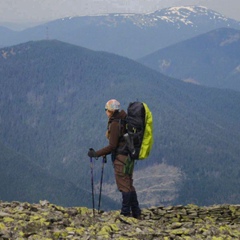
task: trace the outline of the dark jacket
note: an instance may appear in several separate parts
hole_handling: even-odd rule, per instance
[[[126,133],[126,128],[124,122],[125,121],[120,121],[125,119],[127,115],[125,111],[121,109],[120,113],[119,111],[115,111],[112,117],[109,119],[108,124],[108,128],[107,133],[109,141],[109,145],[97,151],[96,152],[98,157],[110,154],[118,155],[116,154],[128,155],[128,151],[126,149],[125,145],[126,145],[125,141],[123,137],[124,133]]]

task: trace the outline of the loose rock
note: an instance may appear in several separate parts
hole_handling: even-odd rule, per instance
[[[142,220],[138,220],[134,218],[121,216],[119,211],[102,212],[93,216],[92,209],[88,209],[84,207],[75,207],[67,208],[49,203],[48,201],[40,201],[39,204],[34,204],[15,202],[0,202],[0,240],[16,239],[23,240],[27,239],[32,240],[41,240],[80,239],[114,239],[118,240],[131,239],[192,239],[240,239],[240,205],[217,205],[206,207],[199,207],[195,205],[180,206],[154,207],[142,210]]]

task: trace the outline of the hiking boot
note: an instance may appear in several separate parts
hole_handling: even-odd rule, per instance
[[[130,208],[131,192],[122,192],[122,204],[121,213],[119,214],[126,216],[131,216]]]
[[[131,204],[132,216],[137,219],[139,219],[141,216],[141,210],[140,210],[138,201],[136,191],[132,191],[131,194]]]

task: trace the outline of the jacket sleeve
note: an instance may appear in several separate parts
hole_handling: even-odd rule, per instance
[[[119,140],[119,123],[117,122],[112,122],[110,126],[110,132],[109,141],[109,145],[97,151],[96,152],[98,157],[102,156],[107,155],[115,151],[118,146]]]

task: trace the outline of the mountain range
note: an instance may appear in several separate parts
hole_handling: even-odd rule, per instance
[[[179,79],[197,84],[213,87],[229,88],[231,89],[240,91],[240,31],[235,29],[227,28],[220,28],[197,36],[193,38],[183,41],[160,50],[139,59],[139,62],[166,75]]]
[[[170,45],[218,28],[225,27],[240,29],[240,22],[226,17],[216,12],[201,6],[186,6],[184,7],[172,7],[163,9],[147,14],[109,14],[97,16],[93,16],[73,17],[60,19],[18,32],[4,29],[0,29],[0,47],[9,46],[33,40],[55,39],[94,50],[106,51],[130,58],[135,59],[142,57]]]
[[[2,158],[0,181],[2,185],[1,200],[18,200],[19,195],[15,195],[13,190],[10,197],[5,189],[19,189],[23,172],[28,180],[21,184],[32,194],[31,179],[35,181],[36,196],[28,196],[28,201],[36,201],[36,198],[48,197],[40,192],[47,187],[49,195],[53,188],[60,192],[58,201],[66,205],[66,198],[69,197],[69,204],[77,199],[76,191],[81,191],[82,199],[87,199],[91,191],[90,163],[86,153],[90,147],[98,149],[106,145],[105,132],[107,122],[104,106],[108,99],[115,98],[120,101],[123,109],[127,108],[129,102],[139,100],[147,103],[152,112],[154,121],[154,145],[149,159],[136,163],[134,179],[142,205],[175,204],[195,203],[199,205],[207,205],[215,203],[238,203],[240,194],[239,190],[240,170],[239,163],[240,123],[240,93],[235,91],[205,87],[183,82],[166,76],[128,58],[105,52],[92,50],[55,40],[45,40],[41,41],[32,41],[1,49],[0,62],[0,138],[4,148],[8,147],[14,156],[12,164],[7,168],[8,159]],[[112,195],[112,188],[116,189],[111,162],[110,157],[105,167],[103,196],[108,196],[118,204],[120,195]],[[94,161],[94,179],[98,190],[101,165],[101,159]],[[36,174],[30,175],[35,165],[40,167]],[[115,205],[108,200],[106,208]],[[19,181],[10,181],[13,174]],[[71,185],[65,189],[63,180]],[[25,169],[24,165],[33,167]]]
[[[80,2],[73,0],[51,0],[51,3],[47,0],[38,1],[26,0],[22,0],[20,3],[13,0],[3,1],[1,1],[0,16],[0,22],[11,23],[11,25],[16,24],[20,25],[24,24],[34,24],[55,19],[72,16],[77,16],[96,15],[110,13],[149,13],[163,8],[175,6],[200,5],[221,13],[230,18],[240,20],[238,12],[239,4],[239,0],[230,0],[228,3],[224,0],[157,0],[154,1],[150,0],[105,0],[105,2],[93,0],[83,0]]]

